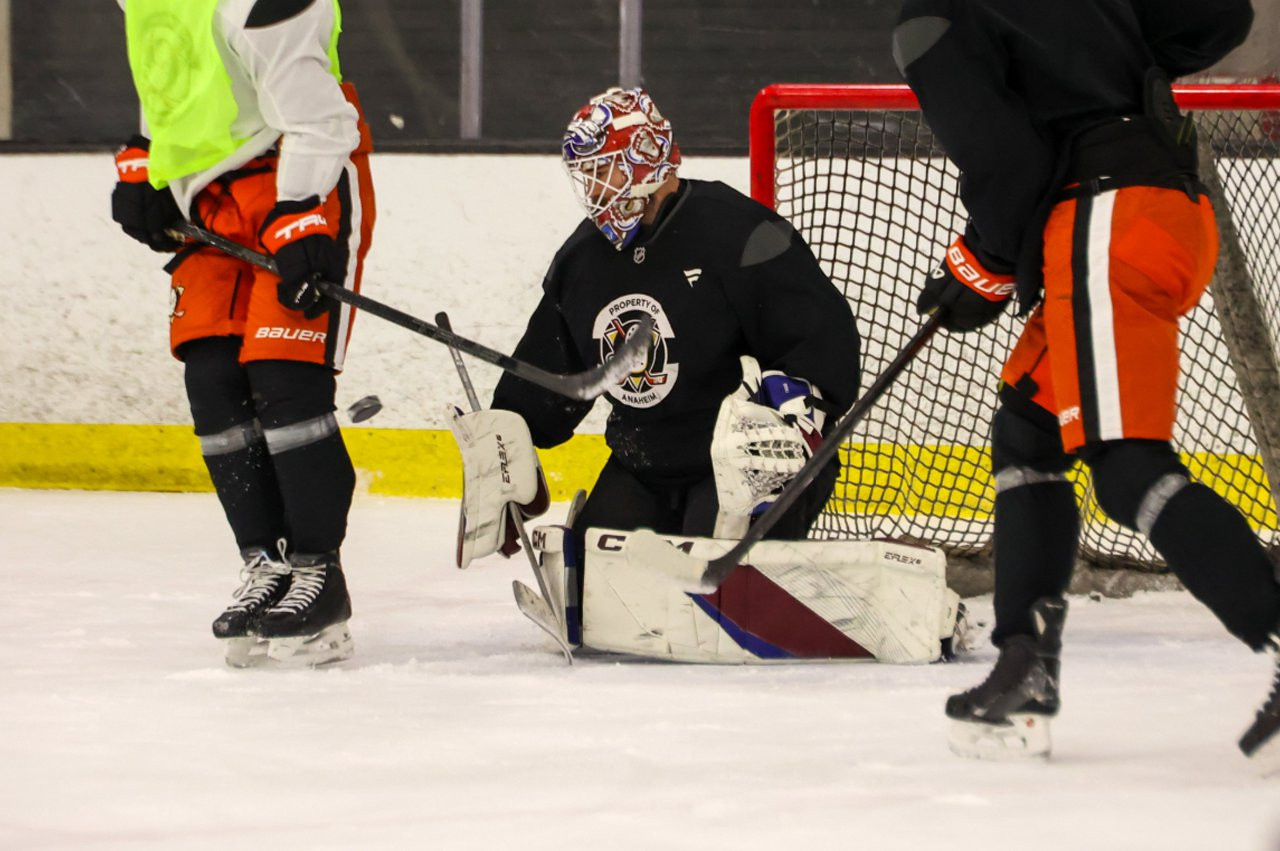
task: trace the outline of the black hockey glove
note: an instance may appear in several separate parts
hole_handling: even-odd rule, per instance
[[[157,190],[149,182],[149,139],[135,134],[115,155],[118,181],[112,193],[112,217],[128,235],[159,252],[176,251],[184,243],[168,235],[167,229],[181,222],[183,217],[170,190],[166,188]]]
[[[331,308],[335,303],[321,294],[317,284],[321,281],[342,284],[344,271],[330,226],[318,196],[302,200],[278,202],[263,224],[259,237],[261,244],[274,257],[280,278],[277,290],[278,299],[286,308],[302,311],[307,319],[315,319]]]
[[[986,269],[965,243],[963,237],[957,237],[948,250],[945,259],[924,283],[916,305],[918,313],[925,314],[941,310],[941,326],[949,331],[966,332],[977,330],[995,321],[1004,310],[1015,288],[1014,276],[1010,274],[996,274]]]

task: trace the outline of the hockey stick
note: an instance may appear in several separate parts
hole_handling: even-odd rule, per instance
[[[631,533],[625,546],[627,561],[640,569],[656,569],[667,574],[689,592],[710,593],[717,588],[753,546],[761,541],[837,453],[842,443],[939,329],[941,318],[936,312],[924,322],[907,344],[884,370],[868,390],[850,409],[764,513],[760,515],[736,544],[724,554],[708,560],[695,558],[676,548],[652,531],[644,529]]]
[[[654,324],[650,316],[641,317],[640,324],[617,349],[614,356],[593,368],[578,373],[566,374],[553,373],[509,356],[355,292],[329,282],[319,282],[318,289],[326,297],[352,306],[501,368],[508,373],[572,399],[592,400],[614,387],[628,374],[642,367],[647,357]],[[276,271],[273,258],[192,224],[185,222],[170,229],[171,234],[216,248],[231,256],[272,272]]]
[[[509,520],[516,528],[521,546],[527,557],[541,593],[540,599],[520,580],[513,580],[513,593],[517,606],[525,616],[553,638],[569,664],[573,664],[572,650],[561,634],[561,625],[549,603],[551,599],[541,565],[536,558],[522,519],[516,506],[508,503],[506,510]],[[480,411],[481,405],[460,351],[453,346],[449,346],[450,354],[472,411]],[[451,323],[446,312],[441,311],[435,316],[436,324],[447,332],[452,333]]]

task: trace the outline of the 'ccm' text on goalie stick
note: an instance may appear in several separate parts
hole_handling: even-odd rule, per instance
[[[626,375],[640,368],[647,360],[654,321],[648,316],[641,317],[640,325],[620,344],[613,357],[591,369],[571,374],[558,374],[537,367],[450,332],[399,310],[329,282],[319,282],[318,289],[327,297],[352,306],[492,364],[524,380],[567,397],[580,400],[593,400],[620,382]],[[173,234],[216,248],[232,256],[269,271],[275,272],[274,260],[268,255],[255,251],[226,238],[189,223],[183,223],[170,229]]]
[[[697,559],[677,549],[650,530],[643,529],[631,534],[625,546],[627,561],[640,569],[657,570],[667,574],[690,592],[709,593],[717,588],[753,546],[760,541],[814,480],[822,469],[837,453],[842,443],[940,328],[940,316],[936,313],[928,318],[867,391],[851,408],[792,479],[788,482],[772,505],[753,522],[742,539],[721,556],[708,560]]]
[[[560,624],[549,604],[550,598],[546,581],[541,566],[538,562],[518,510],[515,505],[508,505],[506,510],[511,522],[516,528],[521,546],[528,559],[542,596],[535,600],[531,590],[518,580],[513,580],[513,591],[518,608],[532,621],[551,636],[560,648],[569,664],[573,664],[572,650],[561,635]],[[480,402],[459,350],[450,345],[449,350],[472,412],[480,410]],[[436,324],[444,330],[452,332],[452,327],[447,313],[441,311],[435,316]]]

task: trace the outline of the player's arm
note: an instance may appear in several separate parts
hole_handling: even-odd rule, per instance
[[[504,372],[494,392],[491,408],[513,411],[521,415],[528,424],[534,445],[541,448],[549,448],[565,442],[571,437],[575,428],[590,411],[595,401],[571,400]],[[559,374],[577,372],[586,368],[575,350],[566,322],[551,291],[545,291],[530,319],[524,334],[513,352],[513,357]]]
[[[785,220],[771,214],[752,229],[741,252],[736,271],[726,276],[725,294],[743,330],[749,353],[758,361],[762,370],[782,373],[813,386],[821,400],[820,407],[838,414],[852,405],[858,390],[860,338],[849,304],[824,273],[803,238]]]
[[[182,243],[169,235],[169,229],[182,221],[183,216],[169,187],[158,189],[152,186],[149,179],[149,140],[144,131],[133,136],[117,150],[115,161],[117,172],[117,182],[111,196],[112,217],[128,235],[159,252],[175,251]]]
[[[545,512],[549,503],[548,489],[534,446],[547,448],[567,441],[594,403],[572,401],[509,374],[502,375],[489,409],[467,413],[451,411],[451,426],[463,460],[464,486],[456,563],[463,568],[473,560],[498,551],[508,556],[518,550],[518,533],[508,506],[515,506],[525,520]],[[554,297],[545,292],[513,354],[517,358],[554,371],[571,372],[580,368]]]
[[[1173,78],[1202,71],[1217,62],[1246,39],[1253,21],[1253,11],[1249,0],[1132,0],[1144,36],[1161,68]]]
[[[742,376],[739,388],[722,401],[712,435],[711,458],[718,499],[717,536],[738,537],[745,531],[748,518],[761,512],[816,451],[829,424],[853,404],[859,382],[859,335],[848,303],[821,270],[806,243],[787,222],[771,214],[753,227],[739,258],[738,269],[725,277],[725,294],[741,326],[749,355],[741,358]]]
[[[336,244],[338,223],[326,215],[326,201],[360,139],[357,111],[348,101],[330,68],[329,46],[335,24],[333,3],[315,0],[305,4],[258,0],[243,21],[221,20],[228,45],[240,60],[256,89],[259,110],[266,124],[282,133],[276,179],[276,205],[264,221],[259,236],[262,246],[273,256],[279,269],[278,297],[283,305],[314,319],[334,305],[316,287],[318,281],[341,282],[347,273]]]
[[[893,51],[900,70],[920,101],[923,112],[943,148],[963,173],[959,192],[972,220],[965,234],[970,250],[981,253],[992,273],[1010,272],[1017,261],[1026,229],[1052,177],[1055,153],[1051,144],[1036,127],[1024,103],[1006,84],[1006,55],[993,22],[975,21],[980,5],[949,0],[906,0],[893,36]]]
[[[223,21],[228,44],[246,69],[258,94],[258,108],[267,124],[281,133],[280,156],[277,178],[277,200],[298,201],[317,196],[323,199],[334,187],[349,155],[360,142],[357,111],[347,100],[330,68],[329,47],[334,25],[334,4],[320,0],[313,0],[298,12],[299,4],[257,0],[244,22]]]

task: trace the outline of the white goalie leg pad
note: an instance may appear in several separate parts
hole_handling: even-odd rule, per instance
[[[546,486],[527,424],[519,414],[502,410],[485,410],[463,413],[451,405],[448,409],[452,431],[462,454],[464,482],[458,537],[457,566],[463,569],[472,561],[503,549],[505,555],[516,550],[507,548],[508,530],[507,505],[513,503],[528,517],[546,510]]]
[[[875,660],[894,663],[927,663],[940,659],[942,638],[953,634],[958,597],[945,586],[945,557],[940,550],[885,542],[829,541],[764,541],[749,551],[750,565],[737,568],[714,594],[694,595],[673,588],[660,571],[636,570],[621,553],[629,532],[593,528],[588,531],[584,553],[583,644],[591,648],[688,662],[745,663],[800,660]],[[729,550],[733,541],[670,536],[668,540],[698,558],[712,558]]]

